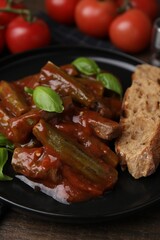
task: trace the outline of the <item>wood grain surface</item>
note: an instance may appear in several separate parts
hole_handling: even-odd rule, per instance
[[[104,223],[92,224],[86,224],[82,225],[78,224],[68,224],[56,223],[49,221],[39,219],[32,215],[28,213],[22,213],[11,210],[7,213],[0,223],[0,240],[7,240],[11,239],[16,240],[44,240],[42,239],[53,240],[104,240],[148,240],[146,239],[155,240],[160,240],[160,205],[155,205],[157,206],[148,208],[140,213],[131,216],[127,218],[114,220],[109,222]]]
[[[112,221],[104,223],[94,224],[82,224],[84,225],[76,224],[68,224],[56,223],[52,221],[48,221],[37,218],[30,213],[23,212],[19,212],[12,209],[9,209],[4,216],[0,221],[0,240],[44,240],[42,239],[51,240],[116,240],[160,240],[160,204],[146,209],[138,213],[127,218],[119,219]],[[26,4],[34,13],[40,10],[44,10],[44,0],[25,0]],[[149,53],[145,53],[138,56],[143,59],[149,59]]]

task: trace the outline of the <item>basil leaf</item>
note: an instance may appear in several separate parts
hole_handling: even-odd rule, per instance
[[[12,178],[4,174],[3,175],[3,170],[4,166],[8,159],[8,152],[6,148],[0,148],[0,181],[11,180],[12,180]]]
[[[61,113],[63,110],[64,109],[62,101],[59,95],[53,90],[49,87],[43,86],[37,86],[33,91],[33,100],[37,107],[38,107],[43,110],[50,112],[54,112]]]
[[[0,146],[5,146],[7,148],[13,149],[14,148],[14,144],[9,141],[1,132],[0,135]]]
[[[101,73],[97,75],[97,80],[101,81],[105,88],[106,87],[108,89],[113,91],[117,93],[118,93],[121,97],[123,92],[122,87],[119,81],[113,74],[107,73]]]
[[[75,59],[72,63],[79,71],[80,72],[86,75],[91,75],[98,74],[100,71],[100,69],[95,61],[89,58],[82,57],[78,57],[80,58]]]

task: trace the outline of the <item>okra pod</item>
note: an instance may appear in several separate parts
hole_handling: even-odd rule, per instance
[[[67,65],[63,65],[59,67],[69,75],[72,76],[77,76],[79,73],[74,65],[70,64],[65,64]]]
[[[51,62],[49,62],[41,69],[40,78],[40,83],[45,85],[48,84],[51,88],[64,96],[69,95],[71,95],[74,100],[86,106],[90,106],[93,101],[94,103],[95,99],[94,95],[85,88],[82,84],[77,81],[71,76],[70,76],[60,68]]]
[[[92,92],[97,99],[98,97],[98,99],[102,97],[104,92],[104,87],[101,82],[94,79],[82,77],[78,77],[74,78],[75,80],[76,81],[83,85],[84,86]]]
[[[76,171],[80,173],[86,177],[88,179],[96,183],[102,183],[104,184],[109,182],[114,184],[117,180],[117,173],[116,169],[115,169],[109,165],[108,165],[107,169],[102,166],[102,164],[95,159],[94,159],[89,156],[83,151],[81,149],[79,145],[73,143],[55,128],[50,125],[43,120],[39,120],[41,121],[33,127],[33,133],[40,142],[45,146],[47,146],[54,149],[60,156],[61,161],[66,164],[70,166]]]
[[[5,130],[8,126],[8,122],[10,118],[9,114],[7,112],[3,107],[1,103],[0,106],[0,129],[4,129]]]
[[[58,128],[61,132],[66,134],[72,137],[72,139],[73,139],[79,143],[85,148],[85,152],[91,156],[93,156],[96,158],[101,159],[108,164],[109,164],[114,167],[115,167],[118,165],[119,161],[118,156],[113,152],[109,146],[96,136],[92,135],[89,129],[78,124],[71,122],[69,123],[64,123],[56,124],[56,128]]]
[[[92,128],[94,132],[99,138],[107,140],[113,140],[111,139],[118,137],[121,133],[121,129],[122,131],[120,124],[115,121],[111,120],[107,118],[102,117],[99,113],[92,111],[81,111],[78,118],[79,118],[79,122],[83,125],[88,125]]]
[[[34,88],[39,85],[39,73],[33,75],[27,76],[18,80],[14,82],[15,85],[22,89],[24,89],[24,87],[28,87],[33,89]]]
[[[24,97],[22,96],[20,91],[17,90],[15,86],[12,86],[14,85],[5,81],[1,81],[0,84],[0,98],[4,107],[9,111],[15,116],[19,116],[24,113],[28,111],[28,106],[26,102]]]
[[[58,176],[59,160],[56,155],[54,160],[53,162],[51,155],[51,153],[47,149],[43,147],[33,148],[21,147],[17,147],[19,148],[15,148],[12,159],[12,165],[15,171],[19,173],[23,174],[28,177],[34,179],[42,180],[43,179],[47,179],[55,183],[58,181],[59,177]]]
[[[49,113],[42,110],[37,109],[33,109],[18,117],[14,117],[9,120],[9,126],[11,130],[12,134],[10,138],[13,142],[20,143],[24,143],[29,140],[30,134],[32,133],[32,129],[34,126],[34,125],[38,123],[41,118],[48,119],[52,117],[53,117],[54,113]]]

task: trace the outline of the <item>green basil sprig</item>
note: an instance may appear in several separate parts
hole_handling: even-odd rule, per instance
[[[3,175],[3,170],[4,166],[8,159],[8,151],[11,151],[12,152],[14,148],[14,144],[9,141],[1,132],[0,134],[0,146],[3,146],[1,147],[0,148],[0,181],[12,180],[12,178],[4,174]]]
[[[26,87],[24,89],[27,93],[33,96],[33,100],[36,106],[41,109],[50,112],[54,112],[61,113],[64,109],[62,101],[59,95],[53,90],[49,87],[43,86],[37,86],[37,87],[33,89]]]
[[[79,72],[89,76],[91,75],[95,75],[99,73],[100,72],[100,68],[99,67],[95,61],[89,58],[84,57],[80,57],[76,59],[71,63],[78,69]]]
[[[4,174],[3,171],[4,166],[6,163],[8,159],[8,150],[5,148],[0,148],[0,181],[12,180],[12,178]]]
[[[122,87],[119,81],[113,74],[107,73],[99,73],[96,78],[97,78],[97,80],[101,81],[105,88],[106,87],[108,89],[113,91],[117,93],[122,97],[122,93],[123,93]]]
[[[101,81],[104,86],[104,87],[117,93],[121,96],[122,96],[122,87],[119,81],[114,75],[109,73],[105,73],[101,72],[101,70],[95,61],[89,58],[84,57],[80,57],[76,59],[71,63],[79,70],[79,72],[89,76],[90,75],[96,75],[96,79],[99,81]]]
[[[4,148],[4,146],[9,149],[13,149],[14,148],[14,144],[7,139],[1,132],[0,135],[0,146],[3,146]]]

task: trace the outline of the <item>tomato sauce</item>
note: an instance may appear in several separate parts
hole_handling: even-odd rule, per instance
[[[3,90],[3,83],[1,83],[0,100],[1,98],[0,113],[1,118],[0,127],[0,131],[10,140],[14,143],[15,147],[11,163],[15,172],[17,178],[23,181],[36,190],[39,189],[46,194],[63,203],[67,203],[83,201],[102,195],[106,191],[112,189],[116,184],[118,177],[118,173],[116,169],[119,160],[113,149],[111,149],[109,143],[121,134],[121,127],[115,120],[115,113],[120,112],[121,99],[114,96],[105,96],[104,87],[94,79],[94,76],[88,78],[83,76],[70,64],[65,65],[60,68],[49,62],[43,67],[39,73],[16,81],[13,84],[5,83],[5,92],[1,93]],[[64,108],[63,113],[47,112],[37,108],[34,103],[31,95],[27,94],[24,89],[26,87],[33,89],[40,85],[44,86],[48,86],[56,91],[62,99]],[[16,105],[11,102],[9,104],[3,101],[3,97],[6,91],[8,95],[13,92],[12,99],[16,98]],[[21,114],[18,108],[14,113],[14,109],[20,107],[23,109]],[[102,102],[113,103],[106,105]],[[116,99],[115,104],[112,100]],[[108,101],[104,100],[108,97]]]

